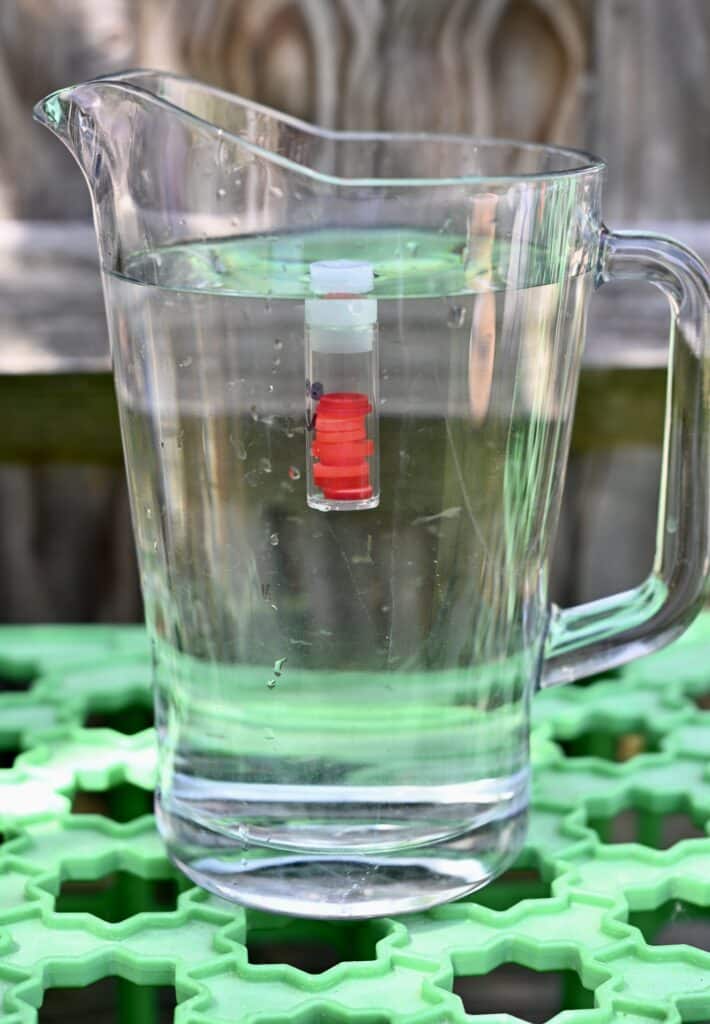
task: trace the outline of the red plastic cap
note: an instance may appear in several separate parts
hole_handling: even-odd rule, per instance
[[[372,411],[372,407],[366,394],[347,392],[335,392],[322,395],[318,405],[318,417],[325,413],[329,417],[341,418],[346,417],[367,415]]]
[[[372,497],[373,492],[367,458],[374,454],[374,442],[367,439],[365,419],[373,409],[367,395],[357,393],[335,392],[323,395],[318,403],[311,454],[318,459],[313,468],[314,481],[327,499],[343,501],[362,500]]]

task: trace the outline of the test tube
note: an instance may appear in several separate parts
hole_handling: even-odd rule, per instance
[[[310,264],[310,286],[316,297],[305,300],[307,502],[309,507],[323,511],[365,510],[376,507],[379,502],[379,463],[377,417],[378,373],[377,333],[377,300],[368,294],[374,287],[373,267],[369,262],[340,259]]]

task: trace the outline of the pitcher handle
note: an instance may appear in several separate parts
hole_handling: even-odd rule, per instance
[[[541,679],[542,688],[605,670],[665,645],[679,635],[692,620],[702,603],[710,545],[708,475],[708,407],[710,391],[710,362],[708,324],[710,281],[701,259],[677,242],[657,235],[633,232],[611,232],[602,230],[597,284],[613,280],[645,280],[659,287],[668,298],[671,309],[671,323],[664,438],[655,561],[649,578],[633,589],[569,608],[552,607]]]

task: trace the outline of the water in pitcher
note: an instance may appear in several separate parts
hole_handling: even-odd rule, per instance
[[[367,888],[368,872],[387,876],[403,910],[423,871],[430,877],[438,856],[460,864],[461,892],[499,870],[499,850],[516,850],[527,803],[528,704],[539,661],[546,602],[545,543],[560,497],[589,274],[557,280],[543,258],[530,252],[526,286],[510,288],[504,255],[488,252],[486,274],[462,258],[462,241],[431,233],[387,229],[218,240],[131,255],[118,273],[105,274],[120,412],[146,608],[155,659],[157,724],[161,740],[158,810],[172,854],[201,882],[250,902],[250,879],[260,872],[258,904],[267,907],[269,883],[281,908],[291,879],[319,871],[318,898],[342,904]],[[313,443],[312,396],[304,342],[310,266],[318,260],[365,259],[373,266],[376,310],[375,408],[379,491],[376,507],[324,512],[307,501],[307,470]],[[325,861],[332,865],[334,892],[324,896]]]

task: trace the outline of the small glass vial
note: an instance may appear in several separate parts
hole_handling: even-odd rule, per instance
[[[379,504],[379,465],[377,415],[378,376],[377,327],[377,300],[369,295],[374,285],[373,267],[369,262],[344,260],[314,262],[310,267],[311,290],[318,296],[305,301],[307,490],[307,503],[312,508],[324,511],[372,509]]]

